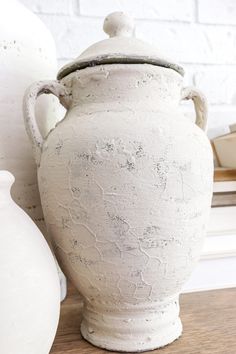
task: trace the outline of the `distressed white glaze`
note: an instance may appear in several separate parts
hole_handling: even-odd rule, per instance
[[[210,143],[202,130],[187,119],[182,113],[179,106],[181,98],[194,100],[197,116],[197,123],[203,128],[206,123],[206,103],[204,98],[196,89],[182,88],[182,76],[174,69],[148,64],[123,64],[116,63],[90,67],[70,73],[58,82],[38,82],[28,90],[25,97],[25,116],[26,128],[33,145],[38,166],[38,179],[44,213],[49,231],[53,238],[56,252],[65,271],[84,297],[85,303],[81,332],[85,339],[97,346],[112,350],[133,352],[148,350],[166,345],[180,336],[182,329],[179,313],[178,297],[184,283],[189,276],[199,256],[204,236],[211,201],[213,165]],[[35,121],[33,109],[37,96],[43,92],[56,94],[67,109],[67,115],[45,139],[41,138]]]
[[[1,242],[0,253],[0,282],[1,286],[0,299],[0,352],[3,354],[48,354],[55,336],[56,331],[59,318],[60,304],[60,289],[58,276],[56,266],[53,257],[47,244],[42,234],[26,213],[14,203],[10,195],[10,189],[14,179],[13,175],[6,171],[0,171],[0,223],[1,227],[0,238]]]

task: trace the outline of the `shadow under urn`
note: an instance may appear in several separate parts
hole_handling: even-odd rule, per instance
[[[38,170],[38,179],[43,209],[48,229],[53,240],[55,251],[65,272],[83,296],[84,306],[81,332],[83,337],[96,346],[117,351],[133,352],[150,350],[169,344],[181,335],[182,327],[179,315],[179,294],[183,285],[189,277],[200,254],[211,204],[213,173],[213,158],[210,144],[204,132],[207,118],[207,107],[205,97],[195,88],[183,88],[183,68],[166,58],[150,45],[133,37],[134,28],[133,21],[123,13],[116,12],[109,15],[104,22],[104,30],[111,37],[91,46],[76,59],[62,68],[58,74],[58,81],[39,82],[30,87],[26,93],[24,103],[26,129],[31,141]],[[43,140],[36,123],[34,112],[36,98],[43,93],[54,93],[67,110],[65,117]],[[193,99],[196,112],[196,125],[184,116],[179,105],[182,99]]]

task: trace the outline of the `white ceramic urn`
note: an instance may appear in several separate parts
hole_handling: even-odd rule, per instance
[[[32,154],[32,150],[25,131],[22,114],[22,102],[25,90],[32,83],[40,79],[52,79],[56,77],[57,65],[55,44],[50,32],[38,17],[30,11],[17,0],[3,1],[0,7],[0,119],[0,169],[6,169],[13,173],[16,178],[12,191],[12,196],[14,200],[36,223],[47,239],[46,231],[37,183],[37,168]],[[58,107],[57,101],[55,97],[43,96],[37,103],[37,119],[42,135],[45,136],[61,117],[61,112]],[[62,300],[65,296],[66,290],[66,280],[60,269],[58,270],[61,281]]]
[[[35,163],[33,159],[32,152],[24,127],[22,115],[22,101],[25,90],[32,83],[40,79],[48,80],[56,77],[57,65],[55,45],[51,34],[46,27],[38,17],[30,11],[17,0],[9,0],[1,2],[0,9],[0,119],[0,169],[6,169],[12,172],[16,178],[12,191],[13,198],[28,214],[35,221],[42,231],[44,231],[44,225],[43,216],[37,184],[37,175]],[[41,132],[44,136],[56,123],[56,109],[55,98],[47,97],[42,97],[37,105],[37,117]]]
[[[211,202],[213,167],[211,146],[204,132],[207,116],[206,99],[196,88],[182,88],[183,69],[163,56],[147,44],[133,37],[133,23],[124,13],[114,13],[105,18],[104,29],[111,37],[93,45],[74,61],[61,69],[56,82],[39,82],[29,88],[24,100],[26,128],[31,141],[38,166],[38,179],[43,208],[48,228],[53,238],[55,249],[66,273],[84,297],[84,308],[81,329],[83,337],[94,345],[111,350],[133,352],[154,349],[172,342],[181,335],[182,327],[179,315],[179,295],[199,256],[204,237]],[[54,93],[67,109],[66,117],[43,139],[39,132],[34,115],[34,107],[37,97],[43,93]],[[181,99],[190,99],[194,101],[196,112],[196,125],[184,116],[179,106]]]
[[[18,206],[13,201],[10,194],[10,189],[15,177],[7,171],[0,171],[0,223],[1,227],[0,238],[1,243],[0,252],[0,284],[1,288],[0,295],[0,354],[48,354],[52,345],[56,331],[59,317],[60,305],[60,285],[57,270],[53,256],[43,236],[37,227],[25,212]]]

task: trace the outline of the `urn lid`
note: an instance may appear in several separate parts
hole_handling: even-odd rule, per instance
[[[61,68],[58,74],[58,79],[62,78],[74,71],[88,67],[104,64],[123,63],[131,64],[146,63],[173,69],[182,75],[184,75],[184,71],[182,67],[163,56],[158,50],[151,45],[134,37],[135,27],[133,19],[124,13],[122,12],[113,12],[105,18],[103,28],[104,32],[108,34],[110,38],[97,42],[86,49],[81,55],[71,62]]]

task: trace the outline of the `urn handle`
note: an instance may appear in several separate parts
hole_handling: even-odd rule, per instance
[[[187,87],[182,89],[182,99],[183,99],[187,100],[192,99],[194,103],[196,114],[196,122],[195,122],[201,129],[205,131],[206,130],[207,122],[208,110],[206,97],[204,95],[201,91],[193,87]]]
[[[41,153],[44,140],[41,134],[36,120],[35,113],[35,106],[37,98],[42,94],[54,94],[59,99],[61,104],[67,109],[68,107],[68,98],[69,94],[66,89],[62,84],[57,81],[39,81],[34,83],[26,90],[23,101],[23,111],[24,117],[25,127],[33,148],[34,157],[37,165],[41,164],[40,163]]]

